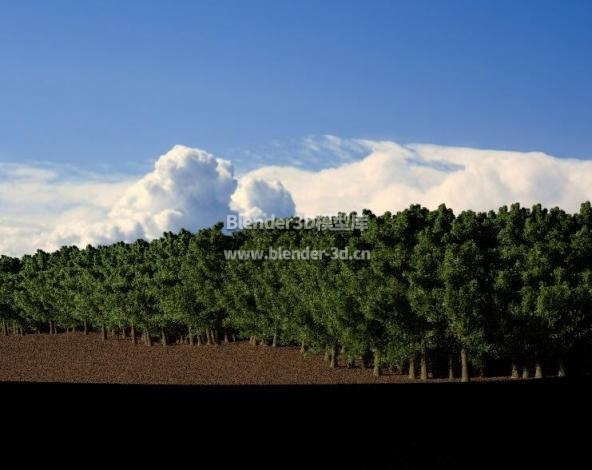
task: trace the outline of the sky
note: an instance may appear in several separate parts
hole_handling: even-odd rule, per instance
[[[588,1],[503,0],[383,1],[282,0],[156,1],[21,1],[3,1],[0,17],[0,252],[19,254],[66,243],[101,243],[137,237],[154,238],[161,230],[202,227],[231,211],[244,214],[294,213],[309,214],[366,206],[377,211],[398,209],[411,202],[446,202],[455,208],[489,209],[510,202],[561,204],[574,211],[583,198],[592,198],[588,188],[592,155],[592,3]],[[341,189],[332,186],[341,177]]]
[[[561,156],[592,158],[592,88],[589,81],[592,74],[592,5],[589,1],[501,0],[388,1],[266,0],[84,2],[59,0],[51,1],[3,1],[0,17],[0,161],[51,161],[93,168],[140,164],[155,158],[177,143],[202,148],[233,159],[246,151],[276,142],[308,136],[330,134],[344,137],[529,151],[538,150]]]

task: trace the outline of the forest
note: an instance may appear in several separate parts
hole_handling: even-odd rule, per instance
[[[493,367],[513,378],[523,378],[588,373],[592,338],[592,206],[586,201],[577,213],[570,214],[559,208],[523,207],[517,204],[487,212],[462,211],[457,215],[443,204],[433,211],[415,204],[399,212],[376,215],[366,210],[367,230],[336,231],[318,230],[245,230],[226,234],[222,223],[196,232],[167,233],[153,241],[120,242],[108,246],[64,247],[53,253],[41,251],[20,258],[0,256],[0,335],[53,334],[69,331],[98,332],[106,341],[111,334],[144,344],[201,346],[248,339],[254,347],[298,346],[304,354],[323,354],[329,367],[364,367],[377,376],[390,369],[416,380],[435,378],[468,381],[474,375],[487,375]],[[372,256],[362,260],[325,259],[317,260],[226,260],[225,250],[256,250],[270,247],[369,250]]]

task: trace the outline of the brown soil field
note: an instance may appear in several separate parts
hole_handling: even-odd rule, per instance
[[[98,334],[66,333],[57,335],[0,336],[0,381],[35,382],[150,384],[219,385],[330,384],[354,384],[399,383],[408,382],[405,376],[387,372],[380,377],[373,377],[371,369],[341,367],[331,370],[320,355],[302,355],[297,347],[286,347],[254,346],[245,341],[212,346],[170,345],[166,347],[156,344],[150,347],[140,344],[134,345],[128,340],[113,337],[103,342]]]

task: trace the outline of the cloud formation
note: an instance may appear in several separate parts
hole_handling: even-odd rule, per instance
[[[592,199],[592,161],[558,158],[538,152],[515,152],[429,145],[401,145],[391,141],[382,142],[358,140],[357,143],[367,148],[367,155],[362,159],[333,168],[311,171],[282,166],[266,166],[250,172],[244,176],[280,181],[293,197],[298,215],[310,216],[369,208],[376,213],[400,210],[415,202],[434,209],[442,202],[458,211],[465,209],[482,210],[497,209],[502,205],[517,202],[527,206],[540,202],[546,206],[559,206],[569,211],[577,211],[581,202]]]
[[[251,176],[245,176],[240,179],[237,189],[231,197],[230,208],[247,219],[264,219],[272,216],[279,217],[288,217],[296,213],[295,204],[290,193],[286,190],[281,182],[277,180],[266,180]]]
[[[42,165],[0,164],[0,253],[15,255],[33,252],[37,249],[54,250],[65,244],[106,244],[121,240],[132,241],[138,238],[153,239],[166,231],[195,230],[225,219],[226,215],[236,213],[249,218],[292,215],[311,216],[368,208],[377,213],[400,210],[416,202],[433,209],[443,202],[457,211],[465,209],[487,210],[518,201],[527,206],[540,202],[546,206],[559,206],[571,212],[577,211],[581,202],[592,199],[592,161],[558,158],[539,152],[518,152],[424,145],[401,145],[394,142],[325,137],[304,140],[299,148],[306,147],[317,156],[328,155],[324,166],[319,162],[304,169],[302,165],[272,164],[266,159],[261,160],[258,168],[236,178],[232,163],[200,150],[177,145],[157,160],[152,171],[142,176],[100,175]]]
[[[51,251],[65,245],[76,245],[80,246],[106,244],[121,240],[129,242],[141,238],[152,240],[167,231],[176,232],[183,228],[193,231],[225,220],[227,214],[258,215],[276,214],[289,215],[294,212],[294,202],[279,182],[245,178],[240,187],[231,163],[202,150],[177,145],[157,160],[152,171],[140,178],[107,180],[97,175],[86,175],[86,178],[61,179],[59,172],[23,165],[6,165],[0,168],[0,208],[2,215],[0,219],[0,253],[18,254],[34,252],[38,248]]]

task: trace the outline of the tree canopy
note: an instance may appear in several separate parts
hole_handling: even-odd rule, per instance
[[[0,256],[0,317],[2,334],[51,333],[72,329],[100,331],[105,339],[116,332],[136,342],[140,333],[148,345],[157,337],[161,343],[212,344],[246,337],[254,344],[301,346],[303,352],[325,354],[331,366],[373,365],[375,375],[389,367],[414,377],[419,366],[421,380],[439,374],[454,378],[459,370],[463,381],[476,373],[484,373],[486,364],[503,364],[514,377],[549,374],[565,375],[570,365],[579,371],[590,367],[580,360],[589,354],[592,344],[592,206],[586,201],[578,213],[569,214],[558,208],[504,206],[496,212],[464,211],[457,215],[443,205],[431,211],[416,204],[395,214],[388,212],[380,216],[364,211],[369,227],[343,231],[308,229],[253,229],[226,234],[221,223],[197,232],[164,233],[160,239],[87,248],[65,247],[53,253],[41,251],[18,258]],[[353,253],[356,249],[369,251],[370,259],[355,259],[347,256],[285,260],[253,256],[243,260],[227,255],[233,250],[267,253],[268,248],[291,250],[311,249]]]

